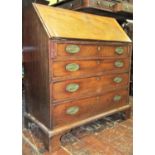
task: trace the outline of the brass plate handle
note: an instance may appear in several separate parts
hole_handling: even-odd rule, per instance
[[[124,48],[120,47],[117,47],[115,50],[116,54],[120,55],[124,53]]]
[[[72,84],[68,84],[66,88],[66,91],[69,92],[75,92],[79,89],[79,85],[75,83],[70,83]]]
[[[112,80],[116,83],[118,83],[122,82],[123,78],[121,77],[116,77]]]
[[[69,107],[66,111],[66,114],[70,115],[74,115],[77,114],[80,108],[77,106],[71,106],[73,107]]]
[[[66,48],[66,52],[72,54],[78,53],[80,51],[80,47],[77,45],[68,45]]]
[[[71,63],[66,65],[66,69],[67,71],[71,71],[71,72],[79,70],[80,66],[78,64],[74,63]]]
[[[115,95],[113,99],[115,102],[118,101],[119,101],[123,98],[122,97],[121,95]]]
[[[119,67],[119,68],[124,66],[124,62],[120,61],[115,61],[114,65],[117,67]]]

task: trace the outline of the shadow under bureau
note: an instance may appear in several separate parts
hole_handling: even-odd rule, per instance
[[[115,19],[107,17],[102,17],[58,8],[50,7],[34,3],[24,14],[24,40],[23,42],[24,56],[27,56],[27,60],[24,64],[25,73],[26,101],[25,123],[26,127],[30,129],[42,140],[49,151],[55,151],[60,145],[61,136],[66,132],[74,128],[105,116],[118,112],[123,111],[128,115],[130,111],[131,106],[129,103],[129,92],[131,48],[131,41],[116,21]]]

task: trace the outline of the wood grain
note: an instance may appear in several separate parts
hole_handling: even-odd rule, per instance
[[[26,112],[31,116],[27,122],[27,128],[29,127],[29,123],[33,125],[36,124],[38,128],[35,130],[35,134],[40,138],[50,152],[59,148],[61,135],[75,127],[79,126],[100,118],[120,111],[125,111],[131,107],[128,103],[129,71],[130,67],[131,45],[130,40],[125,33],[114,19],[106,17],[102,17],[60,9],[37,4],[33,4],[32,8],[28,9],[25,17],[24,15],[24,28],[25,26],[23,48],[25,53],[24,56],[25,81],[26,93]],[[70,72],[66,71],[66,66],[69,63],[77,63],[80,69],[75,72]],[[78,53],[71,54],[66,52],[66,47],[69,45],[75,45],[79,47]],[[118,68],[114,65],[117,60],[124,62],[124,66]],[[122,99],[116,103],[113,100],[114,95],[122,95]],[[121,47],[125,50],[123,54],[116,54],[116,48]],[[114,82],[114,78],[118,77],[124,79],[119,83]],[[66,110],[73,106],[78,106],[78,108],[70,110],[66,115]],[[72,89],[68,89],[68,86],[73,83],[77,90]]]
[[[82,120],[100,113],[102,113],[105,111],[119,107],[120,107],[123,105],[128,104],[128,90],[125,89],[125,90],[114,91],[109,93],[109,92],[101,96],[99,96],[83,99],[66,103],[62,104],[54,105],[51,107],[53,109],[53,113],[51,117],[52,119],[53,124],[53,128],[61,127],[62,126],[69,125],[74,122]],[[67,114],[66,112],[68,108],[72,107],[75,106],[79,107],[79,111],[76,114],[72,115]],[[121,95],[121,97],[122,97],[120,101],[113,101],[113,99],[115,95]]]
[[[129,78],[128,73],[123,73],[125,74],[117,74],[101,76],[88,78],[82,79],[68,80],[60,82],[57,82],[50,85],[52,92],[52,99],[60,101],[66,99],[77,98],[81,96],[86,96],[90,95],[103,93],[108,91],[109,90],[114,89],[125,86],[128,86],[128,82]],[[76,91],[71,93],[66,91],[67,84],[68,85],[73,83],[77,84],[79,85],[79,89]],[[115,77],[120,77],[123,79],[122,82],[118,83],[116,83],[113,81]]]
[[[27,17],[25,23],[25,33],[24,38],[25,36],[25,41],[23,45],[25,48],[24,54],[28,59],[24,63],[25,77],[26,97],[26,110],[34,116],[40,121],[48,127],[50,127],[50,105],[49,98],[50,100],[49,85],[49,64],[48,37],[45,32],[45,31],[41,25],[41,23],[37,17],[35,11],[31,9],[25,13],[25,17]]]
[[[112,59],[110,60],[94,60],[76,61],[68,61],[54,62],[50,68],[52,74],[53,71],[53,77],[68,77],[73,76],[77,77],[90,74],[93,76],[95,76],[97,74],[112,71],[118,72],[129,71],[129,67],[130,63],[129,64],[129,59]],[[75,71],[70,71],[66,69],[66,66],[70,64],[75,64],[79,66],[79,69]],[[117,68],[114,64],[114,63],[119,60],[121,60],[124,64],[124,66],[120,68]]]
[[[36,4],[34,2],[33,6],[35,9],[38,15],[43,23],[44,27],[46,30],[49,37],[50,38],[57,37],[64,38],[72,38],[92,40],[119,41],[127,42],[131,42],[131,41],[124,31],[122,30],[121,26],[117,23],[115,19],[107,17],[101,17],[94,15],[72,11],[65,9],[58,8],[54,7],[44,6],[46,5]]]
[[[73,44],[75,43],[70,44],[64,43],[58,43],[56,47],[57,56],[59,57],[60,56],[72,56],[89,57],[87,56],[92,57],[101,57],[105,58],[106,57],[120,57],[125,56],[125,57],[129,56],[128,46],[123,45],[125,44],[113,45],[115,46],[110,45],[110,46],[105,43],[92,45],[91,43],[87,45],[88,44],[84,44],[84,45],[77,42],[77,43]],[[72,54],[66,52],[66,47],[70,45],[77,45],[80,49],[80,51],[78,53]],[[118,55],[115,51],[117,47],[122,47],[124,51],[125,52],[121,55]]]

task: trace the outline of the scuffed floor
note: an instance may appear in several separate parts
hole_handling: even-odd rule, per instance
[[[82,137],[83,138],[78,138],[78,136],[74,136],[75,140],[75,142],[66,144],[67,145],[63,145],[63,148],[68,152],[73,155],[132,155],[132,120],[130,119],[127,120],[120,123],[117,123],[112,126],[112,124],[109,128],[109,126],[102,130],[100,130]]]
[[[43,144],[31,134],[31,132],[27,130],[24,130],[23,135],[23,155],[77,155],[132,155],[132,148],[133,144],[132,139],[133,139],[132,132],[133,127],[132,126],[132,119],[124,120],[122,116],[123,115],[118,114],[113,116],[104,118],[87,125],[83,126],[82,126],[71,131],[65,135],[61,138],[61,142],[62,144],[60,150],[57,151],[49,154],[44,148]]]

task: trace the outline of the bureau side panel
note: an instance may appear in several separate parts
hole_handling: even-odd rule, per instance
[[[42,26],[39,18],[32,8],[29,8],[24,14],[24,36],[25,40],[23,45],[24,55],[28,56],[28,58],[26,62],[24,62],[25,76],[26,98],[26,111],[32,115],[41,122],[48,127],[50,127],[50,103],[49,82],[49,60],[48,37],[46,33],[46,32]]]

